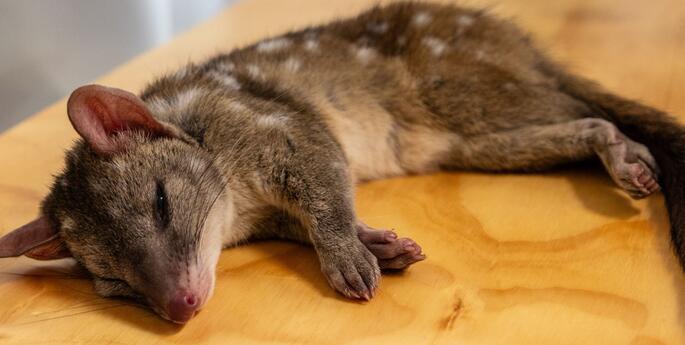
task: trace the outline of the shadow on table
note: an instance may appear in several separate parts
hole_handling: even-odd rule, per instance
[[[588,209],[606,216],[624,219],[639,215],[640,210],[632,205],[630,197],[615,184],[604,170],[600,163],[584,163],[567,173],[569,181],[572,185],[579,199]],[[647,217],[655,234],[656,245],[660,247],[658,253],[663,261],[663,265],[669,273],[675,291],[679,314],[679,319],[685,320],[685,275],[673,248],[670,231],[670,224],[662,193],[658,193],[647,198]]]
[[[573,166],[571,170],[558,171],[554,173],[565,177],[571,185],[577,197],[586,208],[591,212],[600,214],[606,216],[621,219],[626,219],[639,214],[640,210],[633,205],[629,196],[615,184],[599,162],[585,162]]]

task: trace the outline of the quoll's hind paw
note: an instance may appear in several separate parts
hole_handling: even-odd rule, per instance
[[[381,269],[392,269],[397,270],[404,269],[417,262],[425,259],[426,257],[422,252],[421,247],[415,242],[408,238],[404,238],[398,239],[396,234],[392,231],[388,230],[376,230],[362,223],[358,227],[358,235],[361,241],[371,252],[378,260],[379,265]]]
[[[600,154],[610,174],[616,183],[628,193],[633,199],[640,199],[648,196],[659,190],[659,185],[657,181],[657,177],[659,173],[659,168],[654,158],[645,146],[629,139],[622,134],[618,132],[614,134],[619,137]]]
[[[645,164],[641,162],[637,163],[634,163],[627,166],[619,184],[625,189],[632,198],[639,199],[647,197],[660,189],[656,179],[656,174]]]

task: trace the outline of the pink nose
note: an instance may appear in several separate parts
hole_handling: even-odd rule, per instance
[[[192,318],[200,305],[200,300],[196,295],[190,292],[184,291],[177,294],[168,304],[167,309],[169,317],[172,321],[179,323],[184,323]]]

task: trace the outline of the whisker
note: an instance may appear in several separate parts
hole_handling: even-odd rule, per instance
[[[249,137],[249,131],[242,131],[231,147],[228,151],[230,163],[229,167],[219,167],[225,170],[222,174],[223,179],[216,195],[208,205],[210,207],[201,207],[204,211],[203,217],[195,218],[195,224],[192,224],[194,229],[200,234],[196,238],[197,243],[201,243],[204,237],[204,232],[203,230],[210,212],[220,196],[224,193],[226,187],[230,182],[230,177],[233,169],[246,154],[246,148],[244,147]],[[212,160],[213,165],[219,165],[220,161],[216,157]],[[196,261],[199,261],[200,252],[196,252]],[[240,154],[236,157],[234,153],[237,151]],[[243,149],[237,149],[242,146],[243,146]],[[193,217],[189,217],[189,219],[193,219]],[[203,179],[203,186],[205,182]]]
[[[89,278],[86,276],[68,275],[58,274],[47,274],[29,273],[7,272],[0,272],[0,275],[9,275],[13,276],[32,277],[38,278],[57,279],[63,279],[84,280]]]
[[[14,324],[18,326],[26,325],[49,321],[66,318],[100,311],[129,306],[122,303],[122,305],[116,305],[99,308],[91,310],[84,311],[63,315],[47,318],[20,323]]]
[[[50,314],[58,314],[67,311],[71,311],[86,308],[100,307],[107,306],[122,306],[125,304],[114,303],[111,301],[102,301],[98,303],[81,303],[66,307],[56,310],[41,312],[42,313],[31,314],[34,316],[38,316]]]

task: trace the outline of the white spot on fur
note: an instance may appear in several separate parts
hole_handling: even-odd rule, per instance
[[[122,161],[118,160],[113,160],[112,163],[113,168],[120,173],[124,173],[126,169],[126,168]]]
[[[260,127],[269,128],[281,128],[286,125],[287,119],[284,114],[278,113],[270,114],[257,117],[257,123]]]
[[[367,64],[376,57],[377,53],[376,53],[375,49],[368,47],[361,47],[355,49],[355,56],[359,62],[360,61],[363,64]]]
[[[283,64],[286,70],[287,70],[292,73],[297,72],[300,70],[302,64],[300,60],[296,58],[292,57],[289,57]]]
[[[193,155],[189,155],[189,159],[190,161],[189,165],[191,166],[193,170],[198,171],[203,171],[206,166],[207,166],[206,161],[197,157]]]
[[[437,57],[438,56],[442,55],[445,50],[446,50],[447,46],[443,40],[430,36],[429,36],[422,39],[422,44],[423,44],[428,47],[433,55]]]
[[[485,58],[485,52],[482,50],[477,50],[475,54],[477,60],[484,60]]]
[[[310,51],[314,51],[318,50],[319,46],[319,42],[315,39],[309,39],[304,42],[304,46],[306,50]]]
[[[182,91],[176,95],[174,101],[174,108],[180,111],[186,109],[195,102],[197,98],[201,95],[201,90],[195,87],[193,87]]]
[[[167,111],[169,108],[169,103],[165,100],[157,97],[146,100],[146,103],[151,112],[158,115],[163,113]]]
[[[432,17],[429,13],[425,12],[420,12],[416,14],[415,14],[412,19],[412,24],[418,27],[422,27],[427,25],[432,21]]]
[[[464,15],[459,15],[457,18],[457,24],[461,26],[466,27],[471,26],[475,21],[475,20],[472,15],[462,14]]]
[[[388,29],[389,26],[387,22],[369,22],[371,23],[367,23],[367,29],[372,32],[377,34],[381,34],[385,33]]]
[[[235,64],[232,62],[225,62],[227,63],[222,63],[218,65],[217,66],[217,70],[229,73],[234,71],[235,69]]]
[[[229,74],[222,73],[217,71],[214,71],[210,73],[210,77],[215,80],[217,81],[227,88],[235,90],[239,90],[241,86],[240,85],[236,78]]]
[[[250,110],[248,107],[236,101],[232,102],[228,105],[229,109],[235,112],[239,112],[240,113],[245,112],[249,112]]]
[[[257,46],[257,51],[262,52],[271,52],[283,49],[287,47],[292,43],[289,39],[285,38],[275,38],[260,42]]]
[[[172,114],[182,112],[194,103],[202,94],[202,90],[196,87],[192,87],[184,90],[174,95],[172,99],[168,100],[157,97],[146,100],[146,103],[151,112],[159,117],[160,119],[165,120]]]
[[[248,74],[254,78],[258,78],[260,79],[264,78],[264,76],[262,72],[260,67],[254,64],[250,64],[246,66],[246,67]]]
[[[512,91],[516,90],[516,85],[514,83],[508,82],[503,85],[503,88],[508,91]]]
[[[74,221],[71,217],[67,216],[62,216],[60,220],[60,224],[62,229],[74,229],[76,225]]]

